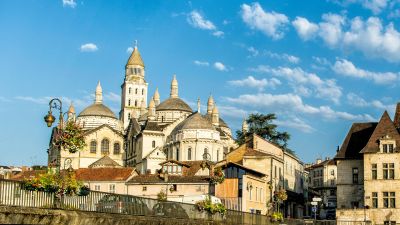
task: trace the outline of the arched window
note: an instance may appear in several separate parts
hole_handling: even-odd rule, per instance
[[[137,107],[137,100],[135,100],[134,105],[135,103],[135,107]]]
[[[154,139],[152,142],[152,148],[155,148],[156,143]]]
[[[138,89],[136,87],[135,92],[136,95],[138,93]]]
[[[131,93],[131,87],[129,87],[128,92],[130,95]]]
[[[132,105],[131,104],[131,100],[129,98],[128,102],[128,106]]]
[[[164,116],[161,116],[161,122],[164,122]]]
[[[142,89],[142,95],[144,95],[144,89]]]
[[[114,152],[113,152],[115,155],[120,154],[120,143],[116,142],[115,144],[114,142]]]
[[[90,143],[90,153],[96,153],[97,147],[97,142],[94,140],[93,139]]]
[[[176,151],[176,160],[179,161],[179,148],[177,148]]]
[[[131,113],[128,113],[128,118],[130,121],[131,115]]]
[[[202,154],[203,159],[205,159],[209,160],[209,156],[210,157],[208,153],[208,148],[206,148],[208,147],[204,148],[203,155]]]
[[[101,142],[101,153],[104,154],[108,154],[109,152],[109,140],[107,139],[103,139]]]
[[[188,151],[187,160],[191,160],[192,156],[192,150],[190,146],[188,149]]]

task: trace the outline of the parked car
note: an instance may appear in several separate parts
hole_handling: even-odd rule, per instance
[[[102,212],[115,213],[121,213],[135,215],[146,215],[151,214],[150,210],[144,202],[140,198],[133,196],[114,195],[106,194],[108,195],[103,196],[100,201],[96,204],[96,211]]]
[[[184,208],[178,203],[174,202],[169,202],[165,201],[163,202],[159,202],[153,206],[152,210],[154,215],[159,216],[171,217],[178,218],[189,218],[189,217]]]

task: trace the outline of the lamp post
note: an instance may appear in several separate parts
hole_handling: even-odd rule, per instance
[[[48,114],[44,117],[44,121],[45,121],[48,127],[51,127],[55,121],[56,119],[52,114],[52,109],[54,109],[59,110],[60,114],[59,115],[59,128],[62,129],[63,127],[63,121],[62,102],[61,100],[57,98],[54,98],[50,100],[49,105],[49,109]],[[61,148],[59,145],[58,150],[56,162],[56,171],[58,175],[60,171],[60,166]]]

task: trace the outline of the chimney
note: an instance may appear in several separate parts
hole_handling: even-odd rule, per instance
[[[400,102],[398,103],[397,103],[394,119],[394,124],[397,129],[399,129],[400,127]]]

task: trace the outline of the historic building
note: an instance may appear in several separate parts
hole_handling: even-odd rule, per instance
[[[121,88],[121,108],[118,118],[110,108],[103,104],[101,82],[96,87],[94,103],[83,110],[76,116],[74,108],[71,104],[68,114],[68,120],[72,120],[84,128],[86,146],[83,150],[76,153],[60,150],[53,143],[58,128],[54,128],[49,147],[49,164],[60,165],[61,170],[70,167],[74,169],[91,167],[97,161],[106,157],[114,161],[117,165],[134,167],[142,174],[150,172],[154,174],[161,167],[160,163],[170,159],[181,161],[197,161],[205,159],[216,162],[222,160],[227,152],[235,146],[230,129],[226,123],[220,118],[218,109],[211,95],[208,101],[206,114],[200,114],[200,100],[198,100],[198,109],[194,112],[190,106],[178,96],[178,81],[174,75],[171,84],[171,91],[169,97],[162,102],[157,88],[152,98],[148,102],[148,84],[145,80],[145,66],[137,47],[135,47],[125,66],[125,76]]]
[[[339,220],[349,220],[370,221],[374,224],[394,224],[400,222],[400,204],[398,204],[400,194],[399,190],[400,186],[400,173],[397,172],[400,165],[400,152],[398,146],[400,143],[400,105],[398,103],[393,122],[385,110],[379,122],[365,123],[354,123],[350,129],[340,149],[335,157],[337,168],[337,203],[338,207],[337,214]]]

